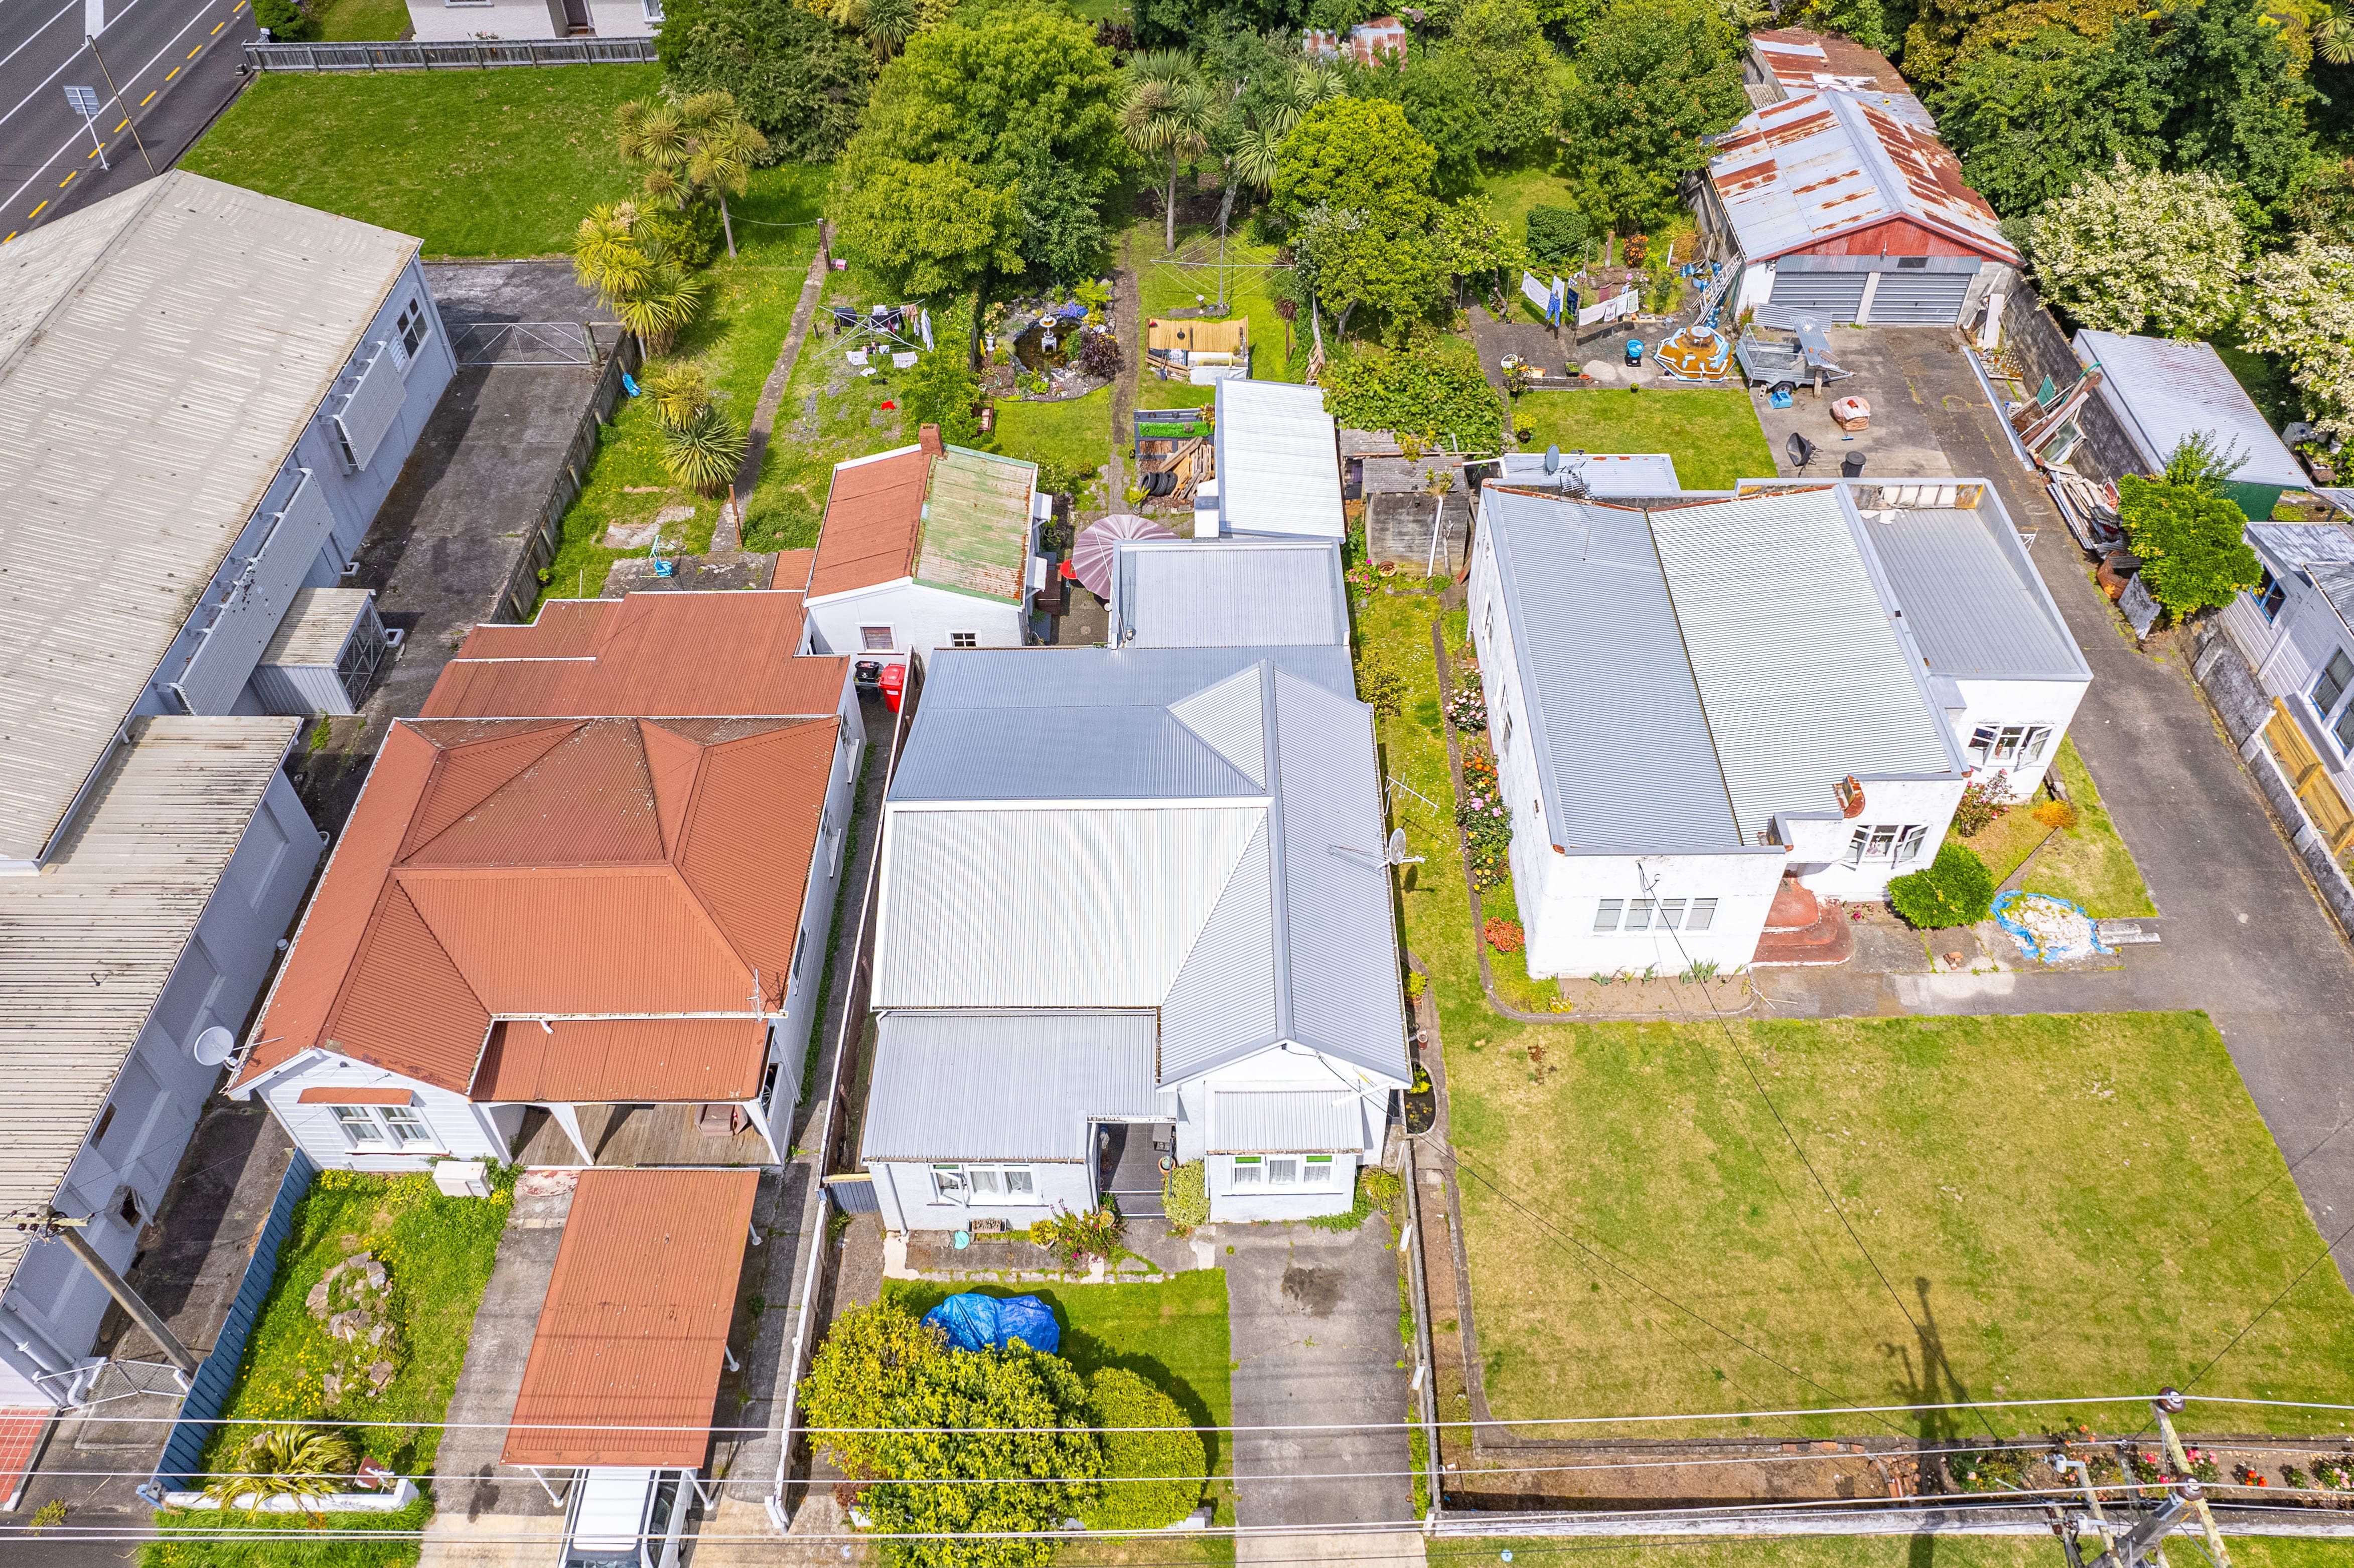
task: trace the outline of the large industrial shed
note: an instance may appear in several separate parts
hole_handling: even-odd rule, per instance
[[[1989,292],[2005,289],[2021,261],[1988,203],[1964,181],[1958,162],[1937,137],[1933,119],[1884,59],[1868,50],[1793,31],[1771,34],[1756,97],[1772,98],[1718,139],[1694,199],[1699,224],[1715,254],[1741,267],[1731,313],[1783,327],[1801,317],[1857,323],[1959,325],[1972,319]]]
[[[127,1267],[218,1075],[229,1033],[244,1022],[318,858],[321,842],[281,767],[299,725],[256,694],[252,676],[301,590],[336,584],[455,366],[409,238],[176,171],[22,235],[0,249],[0,1054],[16,1091],[0,1115],[0,1179],[9,1208],[74,1219],[102,1260]],[[109,1298],[58,1242],[0,1247],[0,1401],[51,1409],[71,1402]]]

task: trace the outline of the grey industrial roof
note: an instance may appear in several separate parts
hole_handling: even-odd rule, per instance
[[[2207,431],[2221,445],[2235,444],[2248,461],[2230,476],[2236,482],[2305,488],[2309,479],[2210,343],[2123,334],[2080,329],[2073,343],[2080,361],[2098,362],[2105,371],[2099,392],[2120,418],[2150,472],[2160,471],[2179,441],[2187,435]]]
[[[8,1065],[8,1093],[0,1098],[0,1213],[36,1209],[52,1202],[80,1216],[104,1203],[108,1194],[58,1192],[298,730],[295,717],[164,717],[131,719],[128,746],[119,748],[95,784],[90,802],[39,874],[0,878],[0,1059]],[[0,1290],[12,1279],[25,1250],[23,1236],[0,1227]]]
[[[1337,649],[939,651],[887,803],[875,996],[877,1008],[1160,1008],[1161,1083],[1177,1083],[1289,1039],[1400,1082],[1408,1073],[1385,870],[1381,865],[1382,800],[1370,713],[1348,693],[1288,666],[1287,655],[1319,654],[1324,675],[1347,682],[1346,653]],[[1135,750],[1122,740],[1147,728],[1162,736],[1172,724],[1196,749]],[[1026,756],[1044,746],[1069,765],[1042,773]]]
[[[1628,454],[1572,452],[1560,454],[1556,470],[1548,472],[1543,452],[1507,452],[1498,460],[1505,481],[1514,485],[1541,488],[1582,482],[1589,495],[1600,498],[1629,498],[1675,495],[1682,490],[1670,456],[1663,453]]]
[[[1569,853],[1736,848],[1742,842],[1650,530],[1642,512],[1490,484],[1483,493],[1482,524],[1493,542],[1532,747],[1546,780],[1541,796],[1553,841]]]
[[[1863,514],[1863,536],[1885,572],[1910,632],[1935,673],[1959,678],[2090,680],[2090,670],[2008,521],[1997,509],[1897,508]]]
[[[356,624],[374,598],[373,590],[305,588],[293,594],[282,620],[258,662],[263,665],[306,666],[333,666],[337,662]]]
[[[1273,382],[1223,378],[1216,383],[1214,440],[1220,516],[1228,532],[1340,539],[1345,532],[1335,422],[1324,409],[1323,393],[1316,387]]]
[[[1112,609],[1116,644],[1139,647],[1347,645],[1349,632],[1339,544],[1324,540],[1224,539],[1214,541],[1129,540],[1116,546]]]
[[[1778,812],[1837,810],[1836,786],[1840,778],[1935,775],[1961,770],[1949,732],[1929,701],[1857,541],[1844,492],[1829,488],[1653,510],[1651,524],[1700,694],[1744,836],[1754,840]]]
[[[2328,562],[2309,567],[2307,574],[2349,629],[2354,629],[2354,563]]]
[[[2252,543],[2278,564],[2294,570],[2321,562],[2338,561],[2354,562],[2354,534],[2342,524],[2332,522],[2292,524],[2262,522],[2249,524],[2244,531]]]
[[[1078,1161],[1087,1159],[1090,1118],[1149,1118],[1161,1112],[1155,1079],[1155,1020],[1150,1012],[1034,1011],[1020,1012],[885,1012],[879,1019],[867,1116],[862,1130],[860,1160],[973,1160]]]
[[[10,564],[0,578],[0,859],[36,860],[58,826],[417,249],[418,240],[176,170],[22,235],[0,249],[0,553]]]
[[[1207,1153],[1334,1152],[1363,1150],[1365,1143],[1363,1100],[1336,1082],[1331,1086],[1310,1090],[1219,1091],[1210,1097]]]

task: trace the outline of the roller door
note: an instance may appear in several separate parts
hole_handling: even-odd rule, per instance
[[[1932,272],[1900,270],[1882,271],[1869,313],[1872,324],[1917,324],[1951,326],[1957,324],[1975,274],[1971,272]]]
[[[1811,271],[1777,269],[1769,302],[1756,312],[1756,320],[1764,325],[1787,328],[1801,314],[1828,322],[1850,323],[1856,320],[1870,273],[1863,271]]]

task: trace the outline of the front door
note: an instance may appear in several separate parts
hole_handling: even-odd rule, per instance
[[[1162,1160],[1174,1160],[1173,1122],[1102,1122],[1096,1125],[1097,1189],[1100,1196],[1113,1200],[1124,1216],[1160,1216],[1165,1213],[1162,1202]]]
[[[567,30],[574,35],[593,34],[594,29],[586,0],[564,0],[564,11]]]

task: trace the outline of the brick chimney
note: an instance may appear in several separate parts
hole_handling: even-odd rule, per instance
[[[927,423],[920,428],[919,444],[922,450],[934,455],[943,455],[945,450],[938,425]]]

